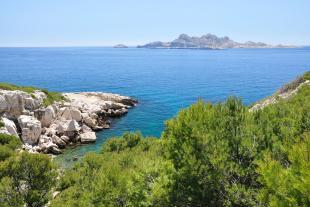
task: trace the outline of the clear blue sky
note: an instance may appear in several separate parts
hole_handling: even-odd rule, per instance
[[[310,0],[186,0],[78,0],[0,0],[0,46],[72,46],[93,45],[104,46],[122,43],[130,45],[141,44],[156,40],[168,41],[173,39],[181,33],[198,36],[208,33],[213,33],[220,36],[228,36],[237,41],[245,41],[249,40],[258,41],[274,44],[278,43],[300,45],[310,45]]]

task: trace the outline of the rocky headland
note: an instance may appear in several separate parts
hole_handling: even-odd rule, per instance
[[[170,49],[168,48],[175,49],[215,49],[236,48],[282,48],[293,47],[295,46],[275,45],[270,45],[262,42],[258,42],[248,41],[244,43],[241,43],[234,41],[228,37],[227,36],[223,37],[219,37],[213,34],[209,33],[200,37],[190,36],[186,34],[182,34],[177,38],[174,40],[170,42],[165,42],[157,41],[146,44],[141,46],[136,46],[139,48],[163,48]]]
[[[133,98],[116,94],[96,92],[66,93],[58,94],[62,100],[51,101],[50,94],[46,90],[32,89],[30,92],[26,90],[11,90],[0,88],[0,133],[11,134],[19,137],[23,143],[23,149],[33,153],[41,153],[58,154],[62,153],[61,149],[65,148],[68,145],[73,145],[79,143],[87,143],[96,141],[96,132],[108,128],[113,117],[119,117],[127,113],[129,108],[134,107],[138,102]]]

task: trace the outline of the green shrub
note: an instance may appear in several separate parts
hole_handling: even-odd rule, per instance
[[[33,154],[26,152],[17,153],[4,161],[0,162],[0,183],[5,183],[10,184],[9,188],[3,190],[0,186],[0,200],[8,200],[9,203],[14,203],[16,202],[25,204],[25,206],[44,206],[48,201],[51,197],[51,189],[55,184],[57,174],[56,169],[48,155],[38,154]],[[6,197],[7,193],[13,196]],[[12,190],[12,192],[4,192]]]
[[[304,73],[303,78],[306,80],[310,80],[310,71],[308,71]]]
[[[43,100],[43,104],[44,106],[48,106],[54,103],[55,102],[57,102],[66,101],[65,97],[60,93],[56,92],[49,92],[46,90],[42,91],[48,96]]]
[[[17,149],[21,144],[21,142],[19,138],[15,136],[11,135],[4,134],[0,134],[0,145],[3,145],[8,147],[13,150]]]

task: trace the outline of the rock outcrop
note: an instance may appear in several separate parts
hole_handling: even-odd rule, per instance
[[[39,138],[41,134],[41,122],[34,117],[32,116],[24,115],[22,115],[18,117],[18,123],[21,129],[21,137],[23,142],[28,144],[33,145],[37,144]]]
[[[14,122],[6,118],[2,118],[2,120],[0,120],[1,121],[3,122],[4,126],[3,128],[0,128],[0,133],[8,134],[11,135],[18,136],[17,130],[16,126]]]
[[[4,126],[0,128],[0,133],[9,134],[19,136],[24,144],[22,149],[35,153],[45,153],[60,154],[62,149],[68,145],[72,145],[76,143],[88,143],[96,141],[96,131],[102,130],[109,127],[112,118],[117,116],[121,116],[127,113],[128,109],[136,105],[137,101],[129,97],[115,94],[95,92],[71,93],[64,93],[65,101],[59,102],[55,102],[47,107],[42,104],[46,96],[42,91],[38,90],[33,93],[28,93],[17,90],[4,90],[0,89],[0,120]]]

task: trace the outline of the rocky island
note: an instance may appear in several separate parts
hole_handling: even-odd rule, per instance
[[[227,36],[223,37],[219,37],[213,34],[209,33],[200,37],[190,36],[186,34],[182,34],[176,39],[170,42],[165,42],[157,41],[146,44],[141,46],[136,46],[139,48],[163,48],[170,49],[168,48],[175,49],[215,49],[236,48],[278,48],[293,47],[295,46],[275,45],[271,45],[261,42],[256,42],[250,41],[243,43],[241,43],[234,41],[228,37]]]
[[[118,44],[113,47],[115,48],[127,48],[129,47],[123,44]]]
[[[7,84],[0,84],[0,133],[14,135],[19,137],[23,143],[23,149],[33,153],[41,153],[60,154],[62,149],[69,145],[73,145],[77,143],[87,143],[96,141],[96,136],[95,132],[108,128],[113,117],[119,117],[127,113],[128,109],[136,105],[137,101],[133,98],[116,94],[96,92],[68,93],[56,93],[30,87],[23,87]]]

